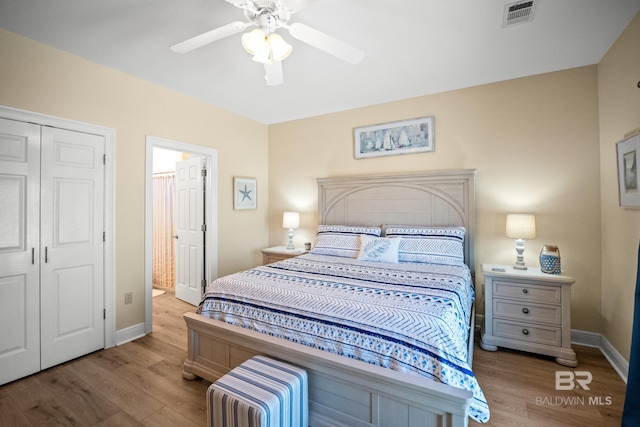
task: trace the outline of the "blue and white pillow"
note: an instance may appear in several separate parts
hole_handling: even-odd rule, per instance
[[[352,226],[336,225],[318,225],[314,246],[310,253],[322,255],[329,255],[343,257],[356,258],[360,250],[360,235],[379,237],[381,233],[381,227]]]
[[[433,263],[452,265],[464,265],[464,241],[466,230],[464,227],[425,227],[403,226],[387,226],[385,236],[390,237],[400,237],[402,238],[399,248],[399,262],[408,262]]]
[[[391,263],[398,263],[398,254],[401,238],[395,238],[377,237],[366,235],[361,235],[360,244],[360,250],[357,259],[360,261],[382,262]]]

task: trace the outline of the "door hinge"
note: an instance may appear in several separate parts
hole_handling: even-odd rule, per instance
[[[202,289],[205,289],[206,287],[206,280],[204,279],[202,279],[201,282]]]
[[[206,232],[207,231],[207,227],[206,224],[202,224],[201,229],[202,232]]]
[[[106,165],[106,154],[103,154],[103,165]]]
[[[106,319],[106,309],[103,309],[103,319]]]
[[[103,242],[106,242],[106,231],[103,231],[103,236],[102,234],[103,240]]]
[[[202,169],[201,172],[201,176],[205,177],[207,175],[207,171],[206,169]]]

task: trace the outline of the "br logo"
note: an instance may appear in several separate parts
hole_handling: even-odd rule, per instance
[[[556,390],[572,390],[576,388],[581,388],[585,390],[590,390],[589,385],[592,381],[592,374],[588,371],[556,371],[556,377],[555,386]]]

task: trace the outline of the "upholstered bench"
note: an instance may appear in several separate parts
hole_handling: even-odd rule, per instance
[[[210,385],[207,391],[207,403],[208,425],[212,427],[308,427],[308,380],[306,370],[262,356],[255,356],[235,368]]]

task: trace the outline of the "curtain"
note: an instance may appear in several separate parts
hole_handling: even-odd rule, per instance
[[[175,244],[174,205],[175,174],[162,174],[153,176],[153,285],[162,288],[175,288]]]
[[[627,383],[626,396],[623,410],[622,427],[635,427],[640,426],[640,249],[639,247],[634,308],[634,316],[632,332],[632,338]]]

